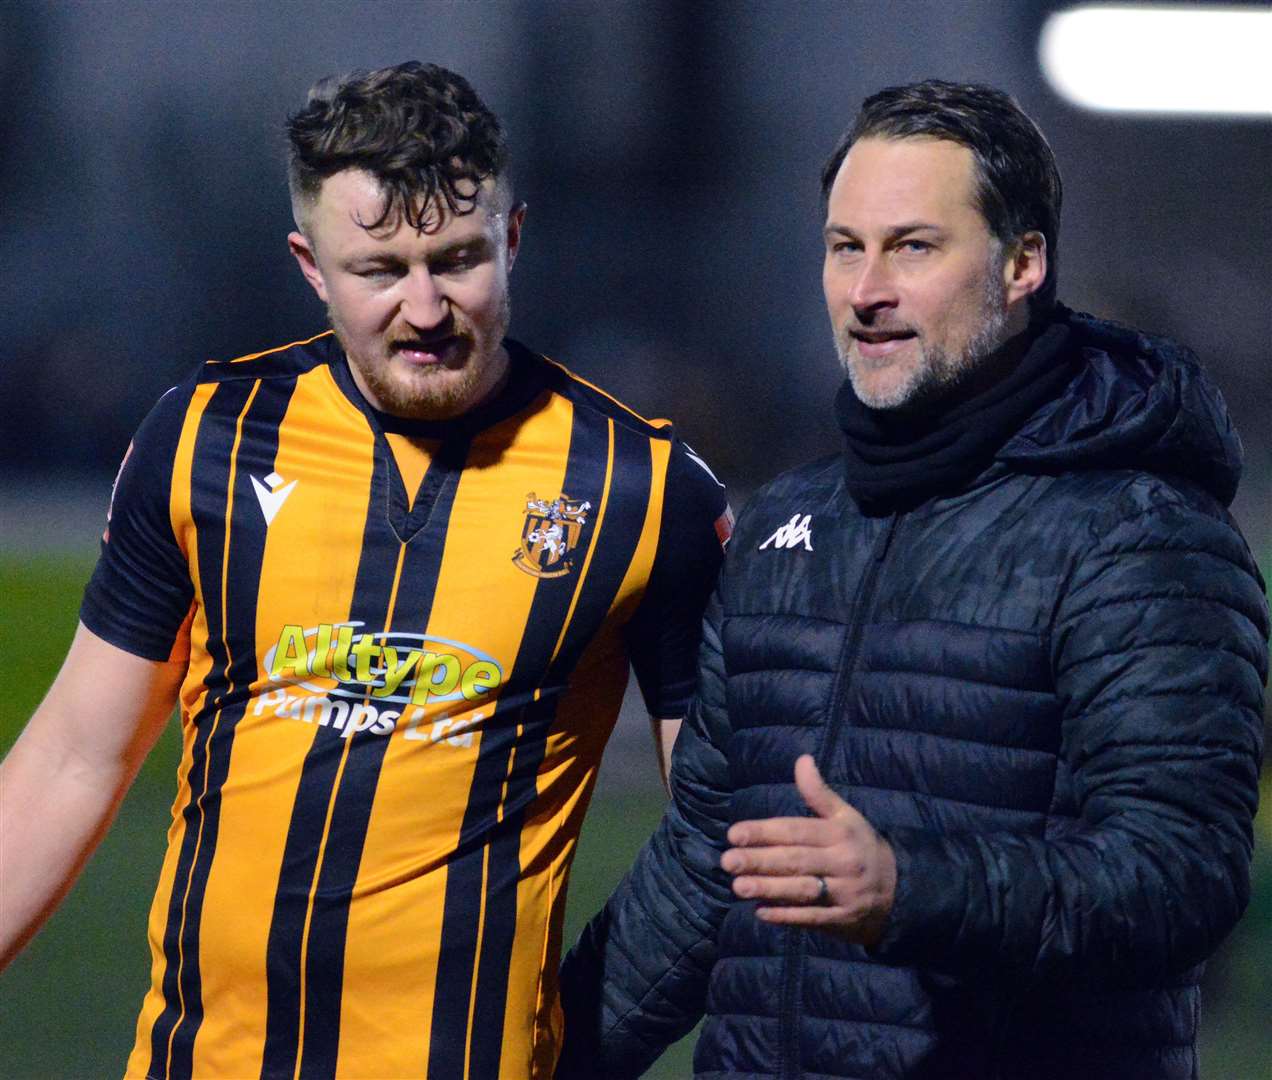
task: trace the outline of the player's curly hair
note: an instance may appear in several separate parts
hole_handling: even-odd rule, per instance
[[[977,167],[977,204],[992,234],[1003,244],[1009,244],[1033,229],[1044,235],[1047,251],[1047,275],[1041,288],[1029,298],[1032,313],[1043,314],[1054,306],[1058,268],[1058,232],[1062,198],[1062,183],[1055,157],[1040,129],[1010,96],[997,88],[976,84],[959,84],[933,79],[883,90],[865,99],[851,129],[843,136],[821,172],[822,200],[827,200],[840,166],[854,143],[865,137],[901,138],[925,136],[949,140],[969,148]]]
[[[385,193],[382,213],[375,222],[360,223],[369,230],[380,227],[396,212],[421,233],[437,226],[440,203],[455,216],[470,213],[476,206],[478,185],[487,178],[507,178],[508,151],[501,124],[463,77],[437,65],[410,61],[395,66],[322,79],[311,88],[305,106],[287,118],[286,130],[290,145],[288,180],[294,207],[299,211],[316,200],[324,179],[347,168],[363,169],[378,179]]]

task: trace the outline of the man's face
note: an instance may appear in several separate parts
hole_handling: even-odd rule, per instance
[[[823,285],[839,354],[859,399],[873,409],[891,409],[930,402],[960,383],[977,363],[1028,322],[1023,300],[1036,286],[1020,285],[1016,260],[1005,256],[975,204],[975,162],[968,148],[950,141],[918,137],[901,139],[865,138],[852,145],[836,177],[828,199]]]
[[[473,212],[454,216],[442,205],[427,231],[418,233],[395,210],[381,227],[368,231],[361,226],[379,219],[385,197],[378,181],[366,171],[350,168],[325,179],[316,202],[306,208],[304,233],[290,233],[289,243],[307,280],[327,305],[330,321],[347,355],[355,381],[370,403],[383,412],[414,419],[446,419],[461,415],[482,402],[501,384],[509,360],[501,344],[510,316],[508,276],[518,248],[524,208],[508,209],[493,180],[483,182]]]

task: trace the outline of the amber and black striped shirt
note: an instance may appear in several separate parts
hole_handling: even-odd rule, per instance
[[[569,861],[632,661],[652,714],[681,715],[692,690],[700,614],[718,567],[728,514],[721,487],[665,421],[646,421],[560,366],[510,341],[511,377],[498,398],[454,422],[410,422],[376,413],[359,394],[335,337],[329,334],[276,350],[206,366],[163,397],[139,430],[118,479],[107,536],[81,614],[96,635],[142,658],[189,660],[181,695],[183,750],[168,846],[150,918],[152,975],[127,1073],[128,1077],[551,1077],[561,1037],[556,975]]]

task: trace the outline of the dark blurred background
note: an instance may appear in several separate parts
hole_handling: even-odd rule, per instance
[[[531,210],[514,280],[513,333],[651,415],[669,415],[732,488],[735,505],[771,474],[837,446],[830,401],[839,378],[820,292],[818,169],[863,97],[882,86],[929,76],[992,82],[1012,92],[1050,137],[1065,176],[1060,297],[1070,305],[1187,342],[1224,391],[1246,443],[1247,475],[1234,510],[1266,572],[1272,560],[1272,123],[1262,120],[1096,114],[1067,105],[1045,82],[1036,59],[1039,28],[1060,3],[983,0],[560,3],[490,2],[60,3],[8,0],[0,4],[0,518],[0,641],[5,655],[0,747],[6,747],[44,689],[70,636],[113,474],[132,431],[157,397],[201,360],[235,356],[312,335],[324,316],[289,258],[282,120],[320,75],[420,58],[463,72],[506,123],[513,147],[515,184]],[[176,748],[171,738],[148,765],[115,833],[65,910],[0,983],[0,1077],[117,1076],[146,977],[144,914],[161,854]],[[1212,967],[1203,1023],[1208,1077],[1272,1077],[1272,1033],[1267,1002],[1272,956],[1272,826],[1264,809],[1252,910]],[[572,927],[599,903],[657,816],[659,795],[640,719],[620,723],[574,877]],[[652,1075],[688,1076],[684,1049]]]

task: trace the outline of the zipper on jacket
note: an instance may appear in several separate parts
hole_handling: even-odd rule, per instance
[[[816,763],[823,776],[836,748],[842,725],[835,722],[842,714],[859,660],[861,638],[873,605],[875,593],[882,574],[882,566],[890,549],[901,515],[900,511],[892,514],[880,537],[876,540],[871,562],[867,567],[854,604],[854,618],[845,639],[831,699],[826,735],[816,757]]]
[[[876,543],[876,548],[874,559],[876,565],[881,564],[889,552],[898,521],[901,515],[897,512],[891,515],[881,540]]]
[[[826,766],[837,744],[838,724],[858,660],[862,632],[870,614],[883,564],[890,549],[901,513],[897,511],[891,515],[880,536],[876,539],[872,553],[865,566],[853,605],[852,620],[845,634],[831,695],[825,734],[815,757],[819,771],[826,777]],[[781,1075],[784,1080],[798,1080],[802,1075],[800,1064],[798,1014],[807,930],[787,929],[784,956],[784,977],[778,1013],[781,1054]]]

